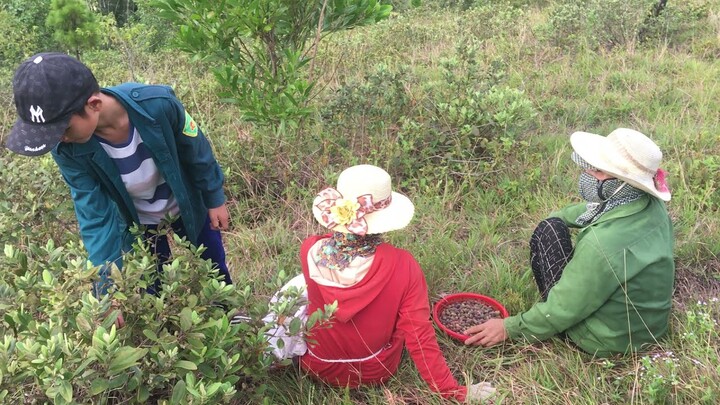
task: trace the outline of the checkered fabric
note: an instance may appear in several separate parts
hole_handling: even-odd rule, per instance
[[[547,299],[549,291],[557,282],[561,276],[565,267],[573,255],[573,248],[569,229],[561,219],[557,218],[549,218],[540,222],[536,228],[530,240],[531,264],[533,274],[543,301]]]

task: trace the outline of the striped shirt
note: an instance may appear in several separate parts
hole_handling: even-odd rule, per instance
[[[141,224],[159,224],[166,214],[177,215],[180,210],[169,186],[159,171],[151,155],[149,150],[143,142],[138,131],[131,124],[128,142],[121,144],[112,144],[101,138],[97,137],[100,144],[117,166],[124,184],[134,203]]]

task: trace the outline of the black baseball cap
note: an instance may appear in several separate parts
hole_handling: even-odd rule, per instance
[[[58,144],[68,126],[72,114],[83,107],[92,94],[99,90],[98,84],[90,69],[73,57],[62,53],[40,53],[29,58],[17,68],[13,81],[14,102],[19,116],[6,141],[6,147],[16,153],[29,156],[37,156],[46,153]]]

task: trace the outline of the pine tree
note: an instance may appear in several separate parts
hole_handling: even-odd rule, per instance
[[[80,49],[96,46],[99,38],[99,25],[94,14],[88,7],[87,3],[82,0],[52,0],[49,13],[46,22],[47,27],[53,31],[53,38],[58,42],[66,46],[74,51],[76,57],[80,59]]]

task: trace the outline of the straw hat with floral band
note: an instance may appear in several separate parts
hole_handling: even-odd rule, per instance
[[[327,188],[321,191],[314,200],[312,209],[314,216],[319,223],[334,232],[349,233],[361,236],[368,234],[380,234],[406,227],[414,216],[414,205],[407,197],[392,190],[390,175],[384,169],[371,165],[357,165],[345,169],[339,176],[336,188]]]
[[[665,179],[667,173],[660,168],[662,153],[657,145],[645,135],[635,130],[624,128],[618,128],[606,136],[583,132],[576,132],[571,135],[571,143],[574,150],[581,158],[596,169],[621,180],[666,202],[672,198]]]

